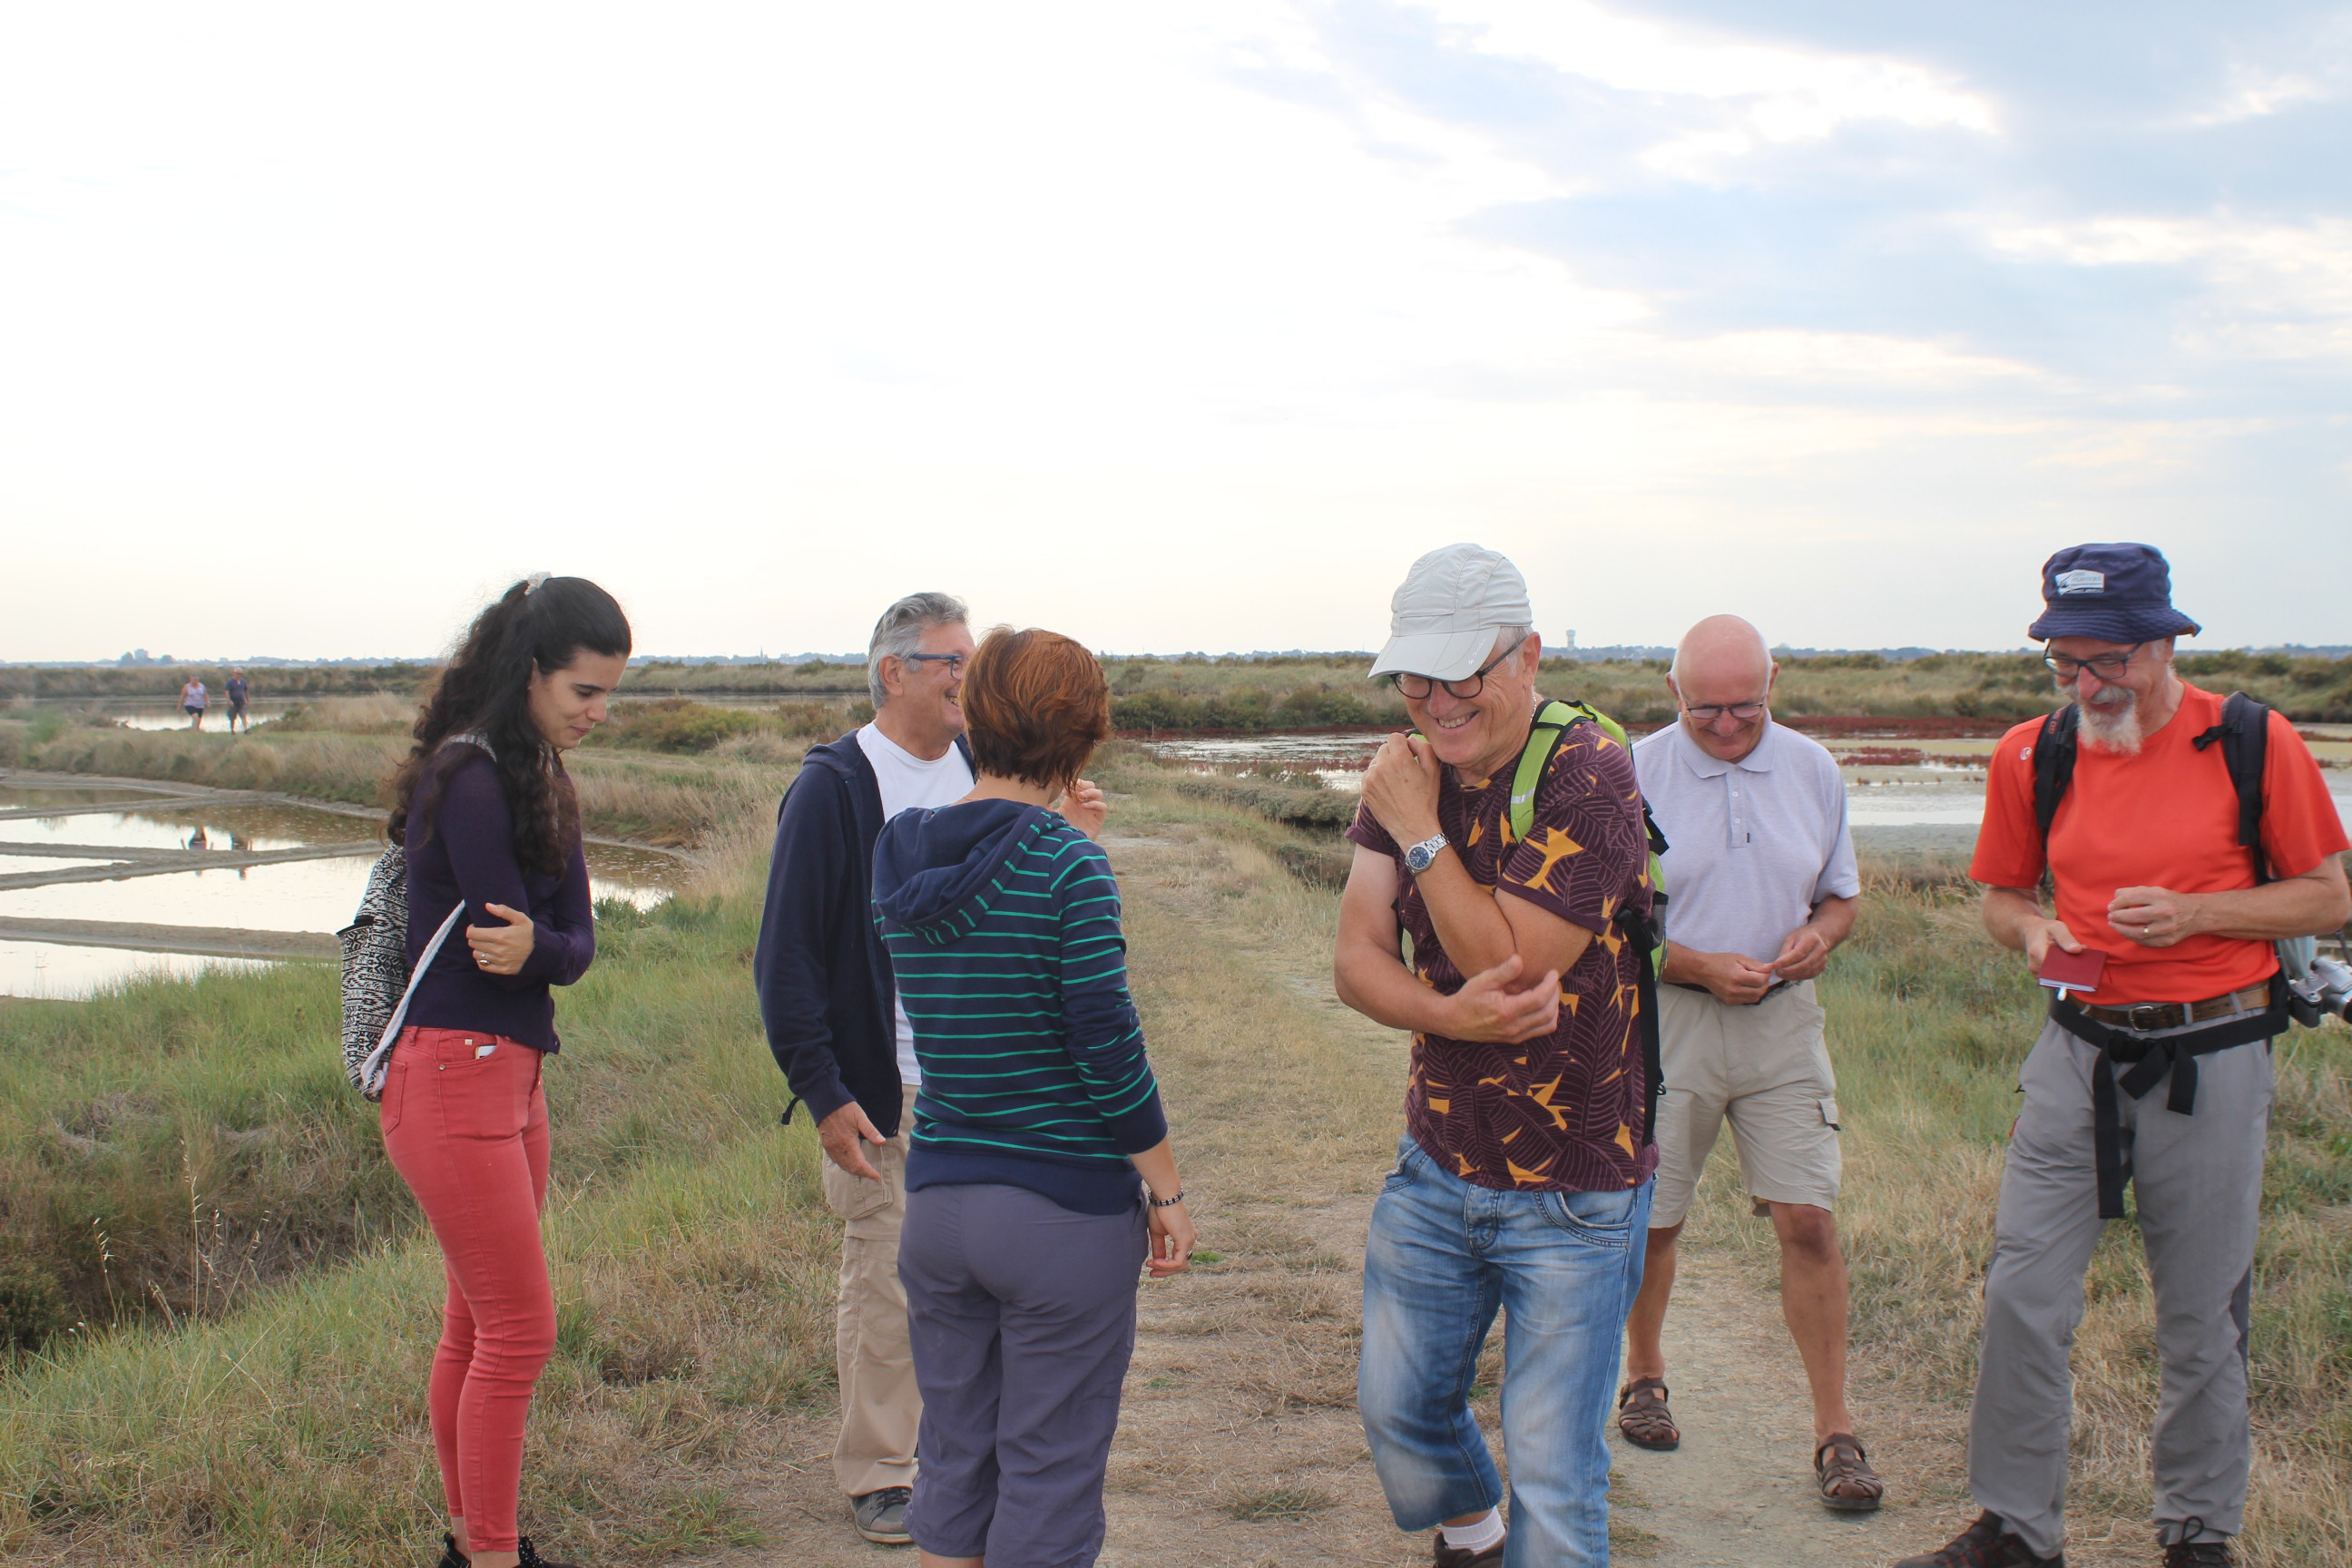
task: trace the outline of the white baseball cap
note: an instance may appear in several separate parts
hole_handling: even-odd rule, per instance
[[[1523,576],[1506,556],[1474,543],[1450,544],[1424,554],[1415,562],[1391,600],[1391,634],[1369,673],[1370,679],[1398,671],[1423,675],[1437,680],[1459,680],[1474,673],[1492,658],[1496,633],[1506,627],[1532,626],[1533,617]]]

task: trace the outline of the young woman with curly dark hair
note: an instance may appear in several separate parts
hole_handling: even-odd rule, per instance
[[[390,836],[407,848],[409,961],[461,900],[466,905],[465,943],[446,942],[417,983],[383,1085],[381,1117],[387,1152],[422,1206],[444,1253],[447,1285],[444,1326],[428,1387],[429,1412],[450,1518],[442,1568],[532,1568],[542,1562],[516,1523],[525,1416],[536,1381],[553,1348],[557,1323],[539,1220],[549,1173],[548,1118],[540,1074],[558,1047],[551,986],[576,982],[593,962],[594,941],[576,799],[561,757],[602,721],[632,647],[628,623],[613,597],[584,578],[550,577],[517,583],[478,616],[432,690],[413,731],[416,743],[396,775]]]

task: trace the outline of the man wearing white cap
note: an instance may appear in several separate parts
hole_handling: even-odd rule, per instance
[[[1631,753],[1592,722],[1569,725],[1534,781],[1527,830],[1513,827],[1514,779],[1535,731],[1539,647],[1522,576],[1501,554],[1459,543],[1419,559],[1392,600],[1392,634],[1370,673],[1393,680],[1419,732],[1391,737],[1368,769],[1334,962],[1338,994],[1360,1013],[1412,1034],[1405,1137],[1372,1215],[1367,1249],[1359,1408],[1387,1499],[1401,1530],[1438,1527],[1436,1568],[1569,1568],[1606,1563],[1608,1457],[1603,1434],[1625,1313],[1639,1286],[1654,1167],[1640,1016],[1642,939],[1651,904],[1645,828]],[[1468,1405],[1480,1352],[1498,1307],[1507,1313],[1501,1426],[1512,1480],[1507,1535],[1497,1468]]]

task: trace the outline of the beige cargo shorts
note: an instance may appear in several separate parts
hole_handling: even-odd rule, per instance
[[[1722,1125],[1728,1120],[1747,1190],[1759,1216],[1772,1202],[1832,1208],[1843,1177],[1834,1076],[1826,1047],[1823,1013],[1809,980],[1796,984],[1753,1005],[1727,1005],[1707,994],[1665,984],[1658,988],[1663,1076],[1666,1088],[1656,1127],[1659,1161],[1650,1226],[1663,1229],[1683,1222]]]

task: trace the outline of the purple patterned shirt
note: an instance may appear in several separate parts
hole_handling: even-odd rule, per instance
[[[1444,769],[1437,805],[1441,828],[1478,886],[1519,897],[1595,934],[1564,978],[1560,1026],[1554,1035],[1513,1046],[1464,1042],[1420,1033],[1413,1037],[1407,1099],[1407,1130],[1421,1147],[1469,1184],[1504,1190],[1591,1191],[1638,1186],[1656,1167],[1656,1151],[1640,1142],[1647,1092],[1639,1028],[1639,952],[1612,922],[1625,903],[1646,914],[1652,895],[1638,784],[1630,752],[1588,722],[1568,731],[1538,788],[1530,836],[1514,842],[1508,820],[1509,774],[1465,787]],[[1444,994],[1457,991],[1465,978],[1445,954],[1399,845],[1361,808],[1347,836],[1357,844],[1396,858],[1402,885],[1399,910],[1418,978]]]

